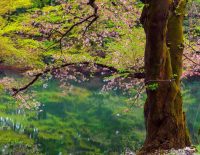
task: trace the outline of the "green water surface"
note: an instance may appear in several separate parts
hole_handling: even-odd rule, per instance
[[[0,154],[7,155],[13,154],[28,155],[34,154],[35,155],[43,154],[48,155],[58,155],[79,154],[83,155],[114,154],[114,155],[123,154],[128,149],[135,151],[141,147],[145,137],[145,131],[143,115],[143,109],[135,106],[130,107],[127,103],[129,96],[117,91],[102,92],[100,86],[94,86],[94,82],[89,82],[86,84],[76,84],[69,87],[63,88],[60,87],[60,82],[52,78],[44,88],[44,83],[39,82],[30,89],[35,93],[34,99],[41,103],[40,106],[29,109],[27,106],[20,106],[20,103],[14,99],[6,92],[2,91],[0,98]],[[187,114],[187,121],[194,144],[198,145],[200,140],[198,135],[200,124],[199,104],[200,98],[200,85],[199,80],[184,81],[183,93],[184,95],[185,110]],[[139,102],[145,102],[143,100]]]

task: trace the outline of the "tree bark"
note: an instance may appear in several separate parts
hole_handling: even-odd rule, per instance
[[[147,154],[159,150],[167,150],[172,148],[179,149],[190,145],[190,141],[187,133],[185,120],[185,116],[182,109],[182,100],[180,88],[180,79],[182,72],[183,38],[182,21],[183,23],[184,12],[186,3],[185,0],[174,0],[173,2],[170,0],[146,0],[144,8],[141,17],[141,22],[143,25],[146,35],[145,62],[145,75],[146,73],[145,81],[146,85],[147,99],[144,107],[144,111],[146,130],[147,133],[144,145],[139,154]]]

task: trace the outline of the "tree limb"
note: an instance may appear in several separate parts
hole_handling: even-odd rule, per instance
[[[185,43],[188,47],[192,49],[196,54],[200,54],[200,51],[197,50],[189,44],[187,43]]]
[[[199,64],[191,59],[185,54],[183,54],[184,57],[193,63],[198,66],[200,66],[200,64]]]
[[[90,1],[86,4],[89,5],[94,9],[92,10],[94,10],[92,15],[90,15],[87,17],[83,19],[82,19],[78,22],[74,24],[64,33],[58,32],[60,31],[55,30],[55,32],[61,34],[61,35],[60,39],[53,44],[49,46],[46,50],[47,50],[56,44],[59,44],[60,50],[61,48],[61,54],[62,52],[62,42],[65,37],[76,27],[84,23],[84,22],[88,22],[89,20],[89,24],[86,27],[83,33],[84,36],[86,32],[93,23],[99,18],[98,13],[98,7],[95,2],[95,0],[88,0]],[[51,33],[50,36],[52,35]],[[91,18],[91,22],[90,20]]]
[[[42,76],[48,73],[50,73],[55,70],[70,66],[77,65],[75,66],[80,65],[86,65],[88,66],[92,64],[98,67],[100,67],[105,68],[109,70],[113,73],[120,73],[118,74],[122,73],[117,69],[115,67],[109,66],[103,64],[97,63],[86,62],[88,61],[84,62],[76,63],[70,63],[62,64],[62,65],[51,68],[47,68],[47,69],[39,73],[35,74],[33,79],[27,84],[24,86],[20,88],[12,88],[13,94],[13,96],[16,96],[18,93],[23,91],[27,89],[31,86]],[[143,73],[131,73],[133,72],[126,70],[128,71],[122,72],[124,73],[128,73],[129,75],[129,77],[141,79],[145,77],[145,74]]]

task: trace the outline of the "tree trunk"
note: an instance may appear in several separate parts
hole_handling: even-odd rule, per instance
[[[182,24],[186,2],[183,0],[174,0],[173,2],[170,0],[147,0],[143,10],[141,18],[141,22],[143,25],[146,35],[145,62],[145,71],[146,75],[145,80],[146,85],[147,99],[145,104],[144,111],[146,130],[146,139],[144,145],[139,154],[146,154],[160,149],[165,150],[173,148],[177,149],[185,147],[190,145],[189,137],[187,133],[185,120],[185,116],[182,109],[182,100],[180,88],[180,80],[182,69],[183,40],[183,35]]]

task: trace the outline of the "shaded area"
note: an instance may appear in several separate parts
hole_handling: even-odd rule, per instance
[[[197,76],[196,78],[191,78],[187,80],[185,80],[183,85],[184,89],[183,94],[185,106],[187,123],[190,133],[193,144],[198,145],[200,144],[199,130],[200,128],[200,113],[199,115],[200,109],[200,90],[199,92],[200,86],[200,80]]]

